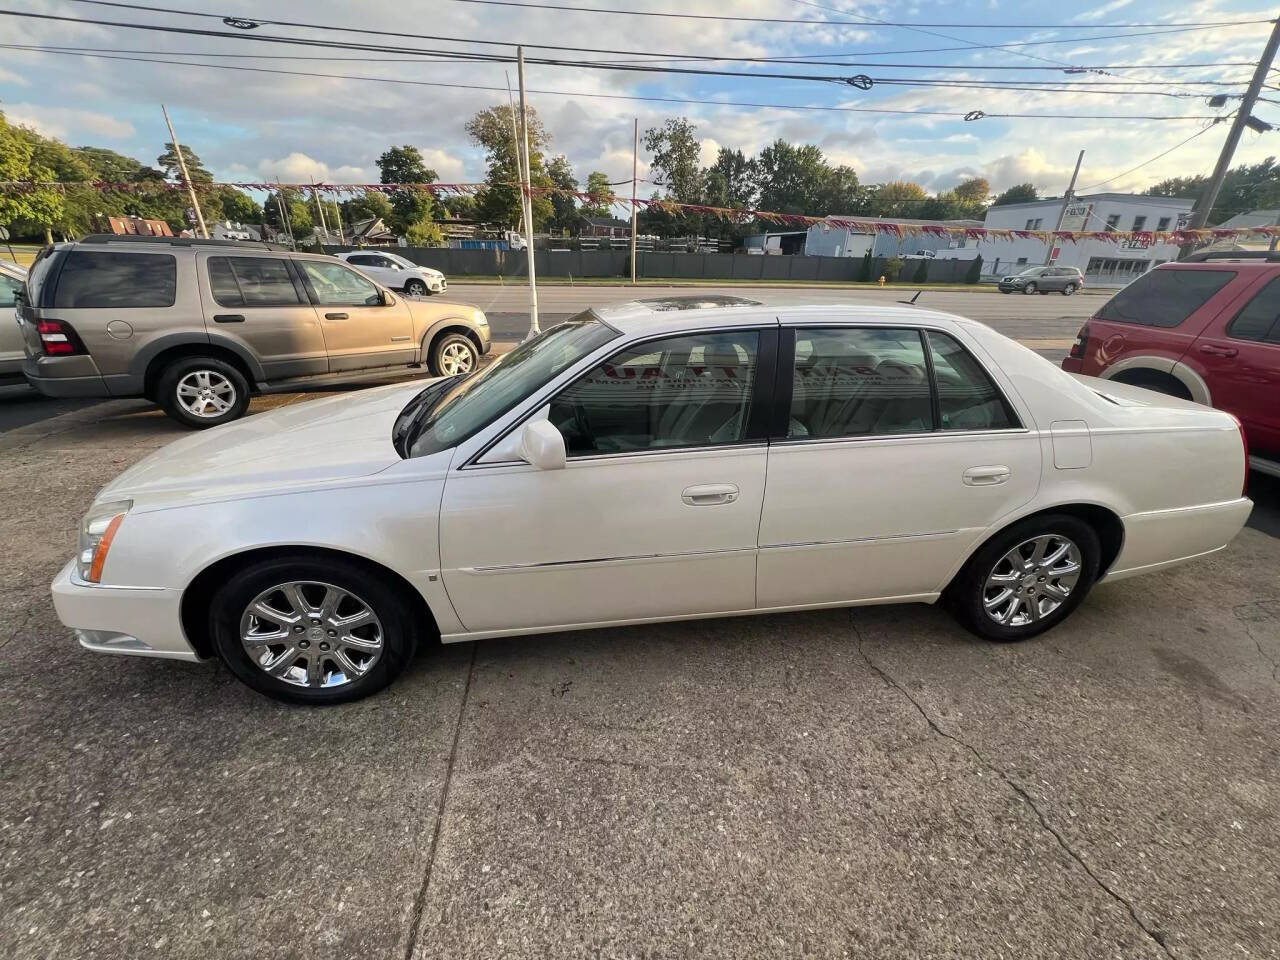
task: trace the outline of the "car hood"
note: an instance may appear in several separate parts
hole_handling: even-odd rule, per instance
[[[136,509],[158,508],[218,499],[234,499],[335,483],[380,472],[401,459],[390,442],[395,418],[411,398],[432,381],[420,379],[283,407],[177,440],[130,467],[100,492],[98,500],[134,499]]]

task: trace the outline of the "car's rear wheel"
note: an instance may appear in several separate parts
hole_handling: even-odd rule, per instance
[[[1097,576],[1101,550],[1097,533],[1085,522],[1070,515],[1042,515],[1020,521],[991,539],[972,557],[948,588],[947,601],[959,621],[972,632],[992,641],[1011,642],[1026,639],[1046,631],[1065,619],[1084,599]]]
[[[470,373],[477,368],[479,361],[479,352],[473,341],[462,333],[450,333],[441,337],[434,343],[430,360],[430,369],[436,376],[451,376]]]
[[[167,415],[186,426],[201,429],[219,425],[237,419],[243,415],[249,403],[249,386],[243,374],[232,365],[222,360],[208,357],[188,357],[174,362],[164,369],[157,382],[155,396]]]
[[[407,295],[416,297],[427,295],[428,289],[424,281],[417,279],[410,279],[406,284],[404,290]]]
[[[1076,292],[1077,286],[1073,283],[1069,283],[1064,287],[1062,292],[1064,296],[1072,296]]]
[[[418,631],[411,608],[393,587],[355,563],[337,558],[284,557],[253,563],[232,576],[213,596],[210,607],[210,634],[219,657],[241,681],[261,693],[286,702],[321,705],[355,701],[383,689],[403,670],[417,647]]]
[[[1033,281],[1025,285],[1023,289],[1024,296],[1036,293],[1038,290],[1037,286]]]

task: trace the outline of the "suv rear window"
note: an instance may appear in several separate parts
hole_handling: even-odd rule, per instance
[[[144,254],[74,250],[67,255],[58,277],[52,305],[56,308],[140,308],[173,306],[176,295],[176,258],[168,254]]]
[[[1280,343],[1280,276],[1268,282],[1232,320],[1226,331],[1229,337],[1246,340],[1271,343]]]
[[[1236,272],[1227,270],[1169,269],[1156,269],[1139,278],[1119,292],[1098,311],[1097,317],[1102,320],[1168,328],[1177,327],[1236,276]]]

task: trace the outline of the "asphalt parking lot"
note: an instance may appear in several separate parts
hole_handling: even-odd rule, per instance
[[[660,957],[1199,958],[1280,957],[1280,544],[1266,514],[1224,551],[1195,565],[1097,588],[1074,618],[1044,637],[1014,647],[977,642],[934,607],[901,606],[606,630],[460,645],[426,652],[387,694],[328,711],[285,707],[251,693],[220,667],[88,655],[55,620],[47,583],[74,550],[76,524],[101,484],[184,431],[138,400],[68,407],[49,417],[12,416],[0,397],[0,711],[0,894],[7,909],[0,950],[5,957]],[[308,399],[293,393],[255,400],[253,410]],[[1052,341],[1058,333],[1045,317],[1025,338]]]

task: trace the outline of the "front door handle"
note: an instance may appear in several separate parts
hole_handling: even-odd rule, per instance
[[[345,320],[349,318],[348,313],[343,312],[325,313],[326,319],[333,320]]]
[[[1009,467],[1004,465],[973,466],[963,472],[963,483],[973,486],[1002,484],[1010,479],[1011,471]]]
[[[682,491],[681,499],[686,505],[695,506],[730,504],[736,501],[739,495],[739,489],[735,484],[727,483],[689,486]]]
[[[1228,358],[1236,356],[1238,352],[1236,348],[1226,347],[1222,347],[1206,343],[1200,345],[1198,349],[1201,353]]]

